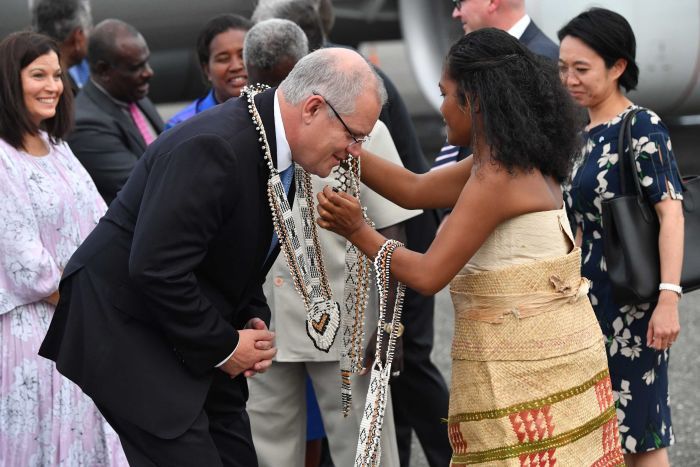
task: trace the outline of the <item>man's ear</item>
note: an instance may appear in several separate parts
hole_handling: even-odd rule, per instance
[[[94,68],[94,74],[103,80],[110,81],[109,70],[112,68],[110,64],[103,60],[98,60],[96,64],[90,69],[93,70]]]
[[[489,0],[489,4],[487,9],[489,13],[493,13],[499,10],[501,6],[502,1],[500,0]]]
[[[325,102],[321,96],[315,95],[311,95],[303,102],[302,107],[302,122],[307,125],[311,123],[323,110],[325,106]]]
[[[72,34],[74,43],[82,48],[86,47],[88,38],[87,39],[87,35],[82,27],[75,28]]]

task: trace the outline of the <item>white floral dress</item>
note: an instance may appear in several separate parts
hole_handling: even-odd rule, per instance
[[[55,370],[54,363],[37,355],[55,308],[43,300],[57,289],[62,270],[72,254],[105,212],[106,207],[89,176],[65,143],[49,144],[50,153],[40,158],[16,150],[0,139],[0,294],[0,465],[17,467],[32,466],[87,466],[128,465],[117,436],[104,421],[94,404],[79,388]],[[41,135],[48,142],[46,134]]]
[[[584,136],[582,156],[574,170],[571,183],[565,191],[566,202],[583,234],[582,252],[583,256],[582,275],[592,281],[590,299],[603,332],[607,339],[608,361],[616,404],[623,451],[630,453],[643,452],[668,446],[674,443],[668,392],[668,351],[658,351],[646,346],[646,335],[650,318],[656,304],[650,303],[634,306],[620,306],[614,301],[603,255],[603,228],[601,220],[601,204],[603,200],[613,198],[620,190],[617,140],[623,117],[636,106],[630,106],[612,120],[590,129]],[[647,199],[653,204],[665,199],[682,199],[681,188],[668,130],[654,112],[644,109],[633,118],[632,136],[638,176]]]

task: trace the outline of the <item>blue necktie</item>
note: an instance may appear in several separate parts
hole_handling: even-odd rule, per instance
[[[280,173],[280,177],[287,195],[289,194],[290,187],[294,172],[294,164],[292,163],[289,167]],[[273,229],[272,241],[268,253],[266,257],[266,261],[278,243],[278,238],[276,233]]]
[[[432,166],[431,170],[445,166],[450,165],[457,162],[460,149],[461,148],[453,146],[446,142],[445,143],[437,157],[436,157]]]

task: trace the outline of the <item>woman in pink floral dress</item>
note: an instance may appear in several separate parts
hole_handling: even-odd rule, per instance
[[[64,95],[65,78],[60,66],[57,46],[48,37],[28,32],[11,34],[0,43],[0,374],[0,466],[89,466],[128,465],[117,436],[105,422],[91,400],[76,386],[57,372],[52,362],[36,355],[50,322],[58,296],[58,285],[62,270],[71,255],[105,212],[106,207],[89,176],[62,138],[71,126],[72,96],[69,89]]]

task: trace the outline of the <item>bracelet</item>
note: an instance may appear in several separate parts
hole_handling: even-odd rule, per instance
[[[679,285],[668,283],[660,283],[659,286],[659,291],[666,290],[672,291],[676,293],[680,299],[681,296],[682,298],[683,291],[682,287]]]

